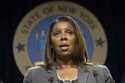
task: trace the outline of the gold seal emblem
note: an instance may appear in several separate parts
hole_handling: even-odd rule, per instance
[[[72,16],[75,21],[77,22],[80,27],[80,29],[84,36],[86,44],[86,49],[89,56],[89,62],[92,62],[98,64],[104,64],[106,59],[107,53],[107,40],[102,26],[96,17],[88,10],[82,6],[79,5],[72,2],[66,1],[54,1],[52,2],[48,2],[40,5],[31,10],[28,14],[26,14],[19,24],[16,31],[13,43],[13,50],[15,61],[18,67],[22,74],[24,74],[25,73],[27,68],[31,66],[35,63],[41,61],[44,65],[44,48],[45,38],[46,32],[50,22],[60,16],[64,16],[69,15],[67,16]]]

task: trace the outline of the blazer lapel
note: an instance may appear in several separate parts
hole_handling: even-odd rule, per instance
[[[79,67],[79,72],[78,79],[78,83],[96,83],[96,80],[94,79],[92,71],[90,70],[85,66],[84,67],[80,68],[82,67]]]
[[[88,78],[89,74],[90,73],[84,70],[86,69],[82,68],[79,67],[78,82],[79,83],[87,83]]]
[[[56,72],[56,67],[52,67],[53,77],[54,78],[53,83],[58,83],[58,78]]]

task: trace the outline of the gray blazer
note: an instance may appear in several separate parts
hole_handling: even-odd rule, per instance
[[[107,67],[103,65],[85,65],[78,67],[79,72],[78,77],[78,83],[115,83]],[[58,78],[56,74],[56,68],[54,67],[52,67],[52,69],[47,70],[44,68],[40,66],[34,66],[36,67],[29,68],[27,72],[24,77],[23,83],[58,83]]]

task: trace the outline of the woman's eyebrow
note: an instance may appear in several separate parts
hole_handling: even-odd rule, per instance
[[[65,29],[68,30],[74,31],[73,27],[70,26],[70,28],[68,27]]]

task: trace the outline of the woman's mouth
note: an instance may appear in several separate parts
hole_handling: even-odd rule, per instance
[[[67,51],[69,47],[69,45],[67,44],[62,44],[58,47],[60,47],[62,51]]]

